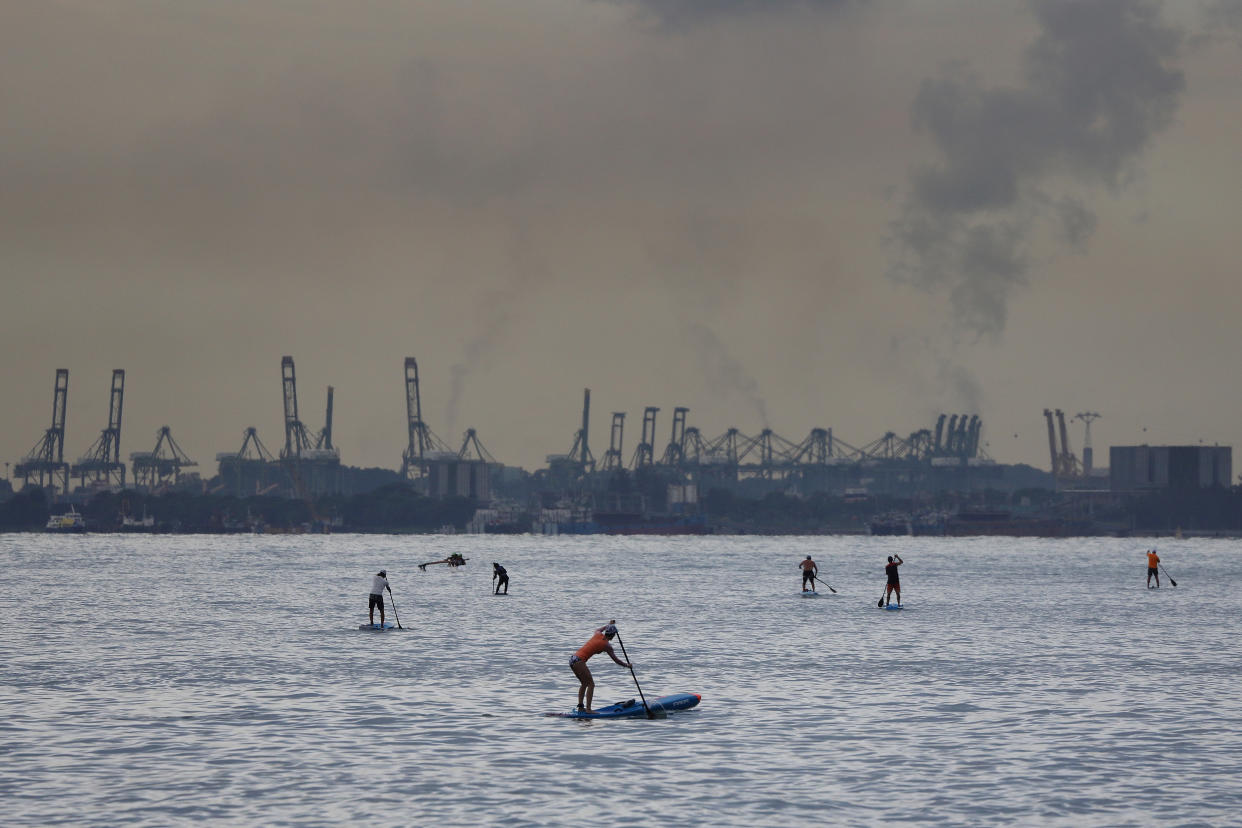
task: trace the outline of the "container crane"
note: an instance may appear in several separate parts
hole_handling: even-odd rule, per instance
[[[53,403],[52,423],[40,440],[14,468],[14,474],[23,479],[23,486],[35,485],[63,495],[68,495],[70,467],[64,460],[64,445],[67,399],[68,369],[56,369]]]
[[[114,369],[112,376],[108,426],[82,457],[72,466],[71,473],[79,477],[80,485],[86,486],[89,475],[93,483],[108,486],[125,487],[125,465],[120,458],[120,447],[125,371],[121,369]]]

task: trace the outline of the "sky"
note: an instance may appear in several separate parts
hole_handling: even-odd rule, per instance
[[[821,426],[853,445],[933,426],[939,412],[980,414],[985,451],[999,462],[1049,466],[1044,408],[1097,412],[1094,448],[1140,443],[1242,445],[1237,238],[1242,205],[1242,1],[1028,0],[466,0],[462,2],[285,0],[46,0],[6,4],[0,15],[0,458],[15,465],[49,427],[55,369],[69,369],[66,457],[79,458],[106,427],[112,368],[127,369],[122,453],[151,449],[163,424],[210,476],[216,452],[236,451],[250,425],[273,452],[283,443],[280,357],[295,357],[302,421],[320,429],[327,385],[335,386],[334,437],[346,464],[397,468],[406,442],[403,359],[418,359],[425,422],[454,446],[469,427],[500,462],[533,469],[572,446],[585,388],[592,389],[591,450],[603,457],[612,412],[627,411],[626,458],[639,440],[643,407],[658,406],[657,453],[662,452],[676,405],[705,436],[768,429],[796,443]],[[1073,423],[1070,446],[1081,454],[1082,424]]]

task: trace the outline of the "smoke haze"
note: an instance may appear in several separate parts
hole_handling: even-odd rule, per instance
[[[334,437],[347,464],[398,467],[405,440],[402,358],[418,357],[427,423],[451,443],[469,426],[500,461],[533,469],[572,443],[583,387],[592,387],[593,432],[604,433],[607,412],[684,405],[704,435],[771,428],[794,441],[823,426],[854,444],[930,426],[937,411],[979,413],[993,432],[1011,435],[996,459],[1047,464],[1041,413],[1046,406],[1101,411],[1095,442],[1242,442],[1231,344],[1237,327],[1236,220],[1242,188],[1236,157],[1242,113],[1236,33],[1188,49],[1189,34],[1236,19],[1236,4],[1217,2],[1209,15],[1172,3],[955,0],[934,4],[796,0],[537,0],[531,3],[152,3],[58,0],[8,7],[0,31],[0,235],[3,461],[16,463],[47,428],[54,370],[70,369],[67,455],[78,457],[105,427],[110,370],[128,370],[122,453],[150,448],[164,423],[206,474],[251,424],[270,448],[281,443],[280,355],[295,356],[305,422],[317,430],[325,385],[336,387]]]

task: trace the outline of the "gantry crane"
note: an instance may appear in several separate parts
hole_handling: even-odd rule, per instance
[[[415,357],[406,357],[404,363],[405,390],[407,413],[407,447],[403,453],[401,474],[404,479],[413,481],[426,479],[428,473],[427,456],[431,451],[451,451],[448,445],[435,435],[422,419],[418,366]]]
[[[661,461],[663,465],[678,467],[683,466],[686,456],[685,445],[686,420],[688,412],[688,407],[678,406],[674,410],[670,439]]]
[[[124,369],[114,369],[112,376],[108,425],[95,442],[71,469],[71,473],[78,476],[81,487],[88,484],[88,475],[94,485],[125,487],[126,465],[120,460],[120,445],[125,373]]]
[[[642,439],[636,448],[631,461],[631,469],[640,469],[650,465],[654,462],[654,450],[656,418],[659,408],[649,406],[644,409],[644,417],[642,429]]]
[[[614,471],[623,468],[622,455],[625,412],[613,412],[610,435],[610,446],[604,457],[603,471]]]
[[[1084,477],[1090,477],[1093,467],[1093,451],[1091,437],[1091,423],[1102,416],[1099,412],[1078,412],[1073,419],[1083,421],[1085,429],[1082,464],[1082,473]]]
[[[135,452],[130,455],[135,486],[152,489],[179,482],[182,469],[198,465],[181,448],[172,437],[169,426],[165,425],[161,427],[157,433],[157,440],[154,450],[147,452]]]
[[[33,483],[54,494],[68,495],[70,467],[64,460],[64,444],[67,402],[68,369],[57,369],[55,377],[52,423],[39,441],[15,467],[14,474],[23,479],[23,487]]]
[[[589,431],[590,389],[585,387],[582,414],[581,428],[576,432],[573,445],[568,455],[568,461],[576,467],[579,476],[592,473],[595,469],[595,460],[591,452],[588,439]]]

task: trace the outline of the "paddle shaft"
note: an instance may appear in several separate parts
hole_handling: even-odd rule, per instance
[[[836,593],[836,590],[829,585],[824,581],[816,576],[815,579],[827,587],[831,592]]]
[[[393,599],[391,590],[389,587],[389,601],[392,606],[395,618],[399,629],[403,629],[397,611],[395,604],[395,600]]]
[[[1176,588],[1177,584],[1176,582],[1163,566],[1160,562],[1158,565],[1164,573],[1172,585]]]
[[[648,718],[653,720],[654,716],[645,700],[645,696],[637,679],[633,668],[620,636],[618,632],[617,637],[618,642],[621,647],[632,676],[634,680]]]

